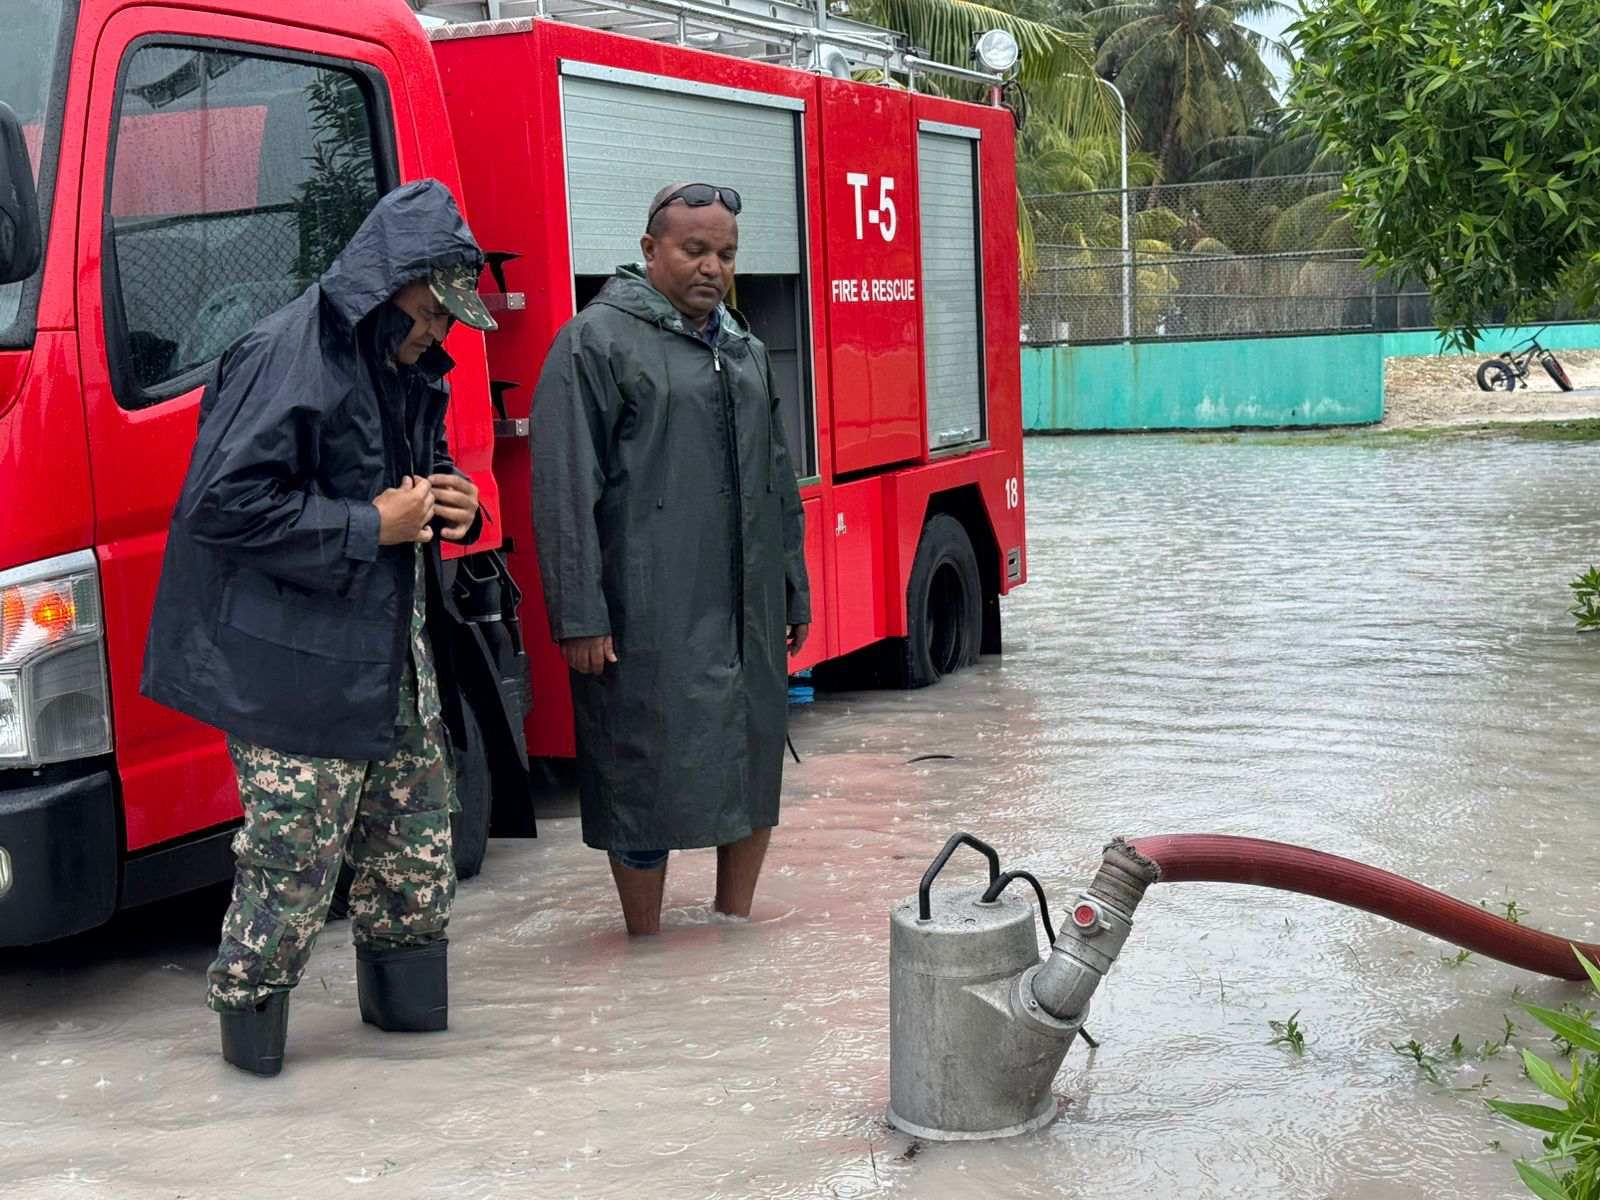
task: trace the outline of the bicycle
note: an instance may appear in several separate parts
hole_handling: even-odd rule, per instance
[[[1550,351],[1540,345],[1536,335],[1518,343],[1495,358],[1481,363],[1476,372],[1477,385],[1484,391],[1515,390],[1520,380],[1525,387],[1532,361],[1536,358],[1545,372],[1562,391],[1572,391],[1574,387],[1565,369]]]

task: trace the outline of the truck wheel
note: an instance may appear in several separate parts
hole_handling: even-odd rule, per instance
[[[470,704],[462,703],[462,715],[466,744],[455,753],[455,786],[460,809],[451,819],[453,855],[458,879],[469,879],[479,874],[486,854],[492,803],[492,786],[488,760],[481,729]]]
[[[924,526],[907,591],[907,637],[903,640],[899,675],[901,687],[918,688],[931,685],[944,676],[978,661],[982,636],[982,600],[978,565],[967,532],[957,519],[942,512],[931,517]]]

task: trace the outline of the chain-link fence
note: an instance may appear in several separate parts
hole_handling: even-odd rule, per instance
[[[1341,187],[1338,174],[1320,174],[1129,189],[1026,197],[1035,257],[1022,283],[1023,341],[1037,343],[1219,337],[1429,327],[1433,321],[1424,288],[1395,288],[1362,267],[1347,215],[1331,206]]]
[[[112,252],[132,383],[148,389],[218,357],[237,336],[299,294],[311,281],[298,270],[308,232],[314,233],[319,214],[312,206],[288,203],[227,212],[204,212],[152,218],[113,218]],[[311,261],[317,273],[326,268],[328,258]]]

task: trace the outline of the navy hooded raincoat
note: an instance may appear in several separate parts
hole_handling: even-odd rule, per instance
[[[450,358],[435,346],[417,365],[425,382],[413,404],[386,402],[367,355],[358,349],[359,326],[399,290],[440,266],[483,263],[482,255],[447,189],[435,180],[407,184],[384,196],[330,268],[304,294],[245,334],[225,352],[201,403],[199,429],[187,477],[173,517],[148,641],[142,693],[247,742],[291,754],[375,760],[391,754],[415,579],[413,543],[380,547],[376,496],[406,476],[454,471],[443,436]],[[441,596],[438,527],[426,548],[430,589]]]

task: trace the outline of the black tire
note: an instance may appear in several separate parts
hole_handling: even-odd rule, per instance
[[[851,692],[903,686],[903,651],[900,638],[874,643],[842,657],[819,663],[812,668],[811,683],[819,692]]]
[[[1564,368],[1552,354],[1546,354],[1541,359],[1541,364],[1547,374],[1563,392],[1574,391],[1574,386]]]
[[[1480,389],[1487,391],[1503,390],[1508,391],[1516,390],[1517,376],[1515,369],[1503,359],[1492,359],[1481,363],[1477,371],[1477,382]]]
[[[931,517],[924,526],[907,590],[907,636],[899,645],[899,684],[906,688],[926,687],[957,670],[976,663],[981,649],[983,614],[980,572],[971,542],[962,524],[950,514],[939,513]]]
[[[463,702],[462,711],[465,745],[455,748],[454,761],[456,791],[460,809],[451,819],[453,855],[458,879],[471,879],[480,872],[486,854],[493,797],[491,773],[481,729],[470,704]]]

